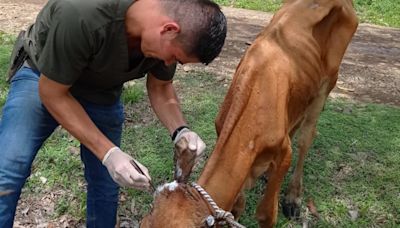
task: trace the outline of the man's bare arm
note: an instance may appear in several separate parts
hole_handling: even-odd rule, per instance
[[[70,86],[64,85],[48,78],[42,74],[39,81],[39,94],[43,104],[55,119],[69,132],[83,144],[87,147],[101,160],[109,149],[115,146],[96,126],[76,99],[70,94],[69,90]]]
[[[168,130],[171,135],[174,130],[183,125],[187,125],[183,115],[181,111],[180,104],[171,81],[163,81],[156,78],[153,75],[149,74],[147,78],[147,90],[151,105],[154,111],[160,120]]]

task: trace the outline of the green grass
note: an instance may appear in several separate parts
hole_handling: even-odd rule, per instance
[[[8,85],[5,81],[7,68],[9,64],[10,60],[10,56],[13,44],[15,39],[14,36],[6,34],[0,31],[0,83],[0,106],[3,106],[5,102],[6,97],[8,90]]]
[[[83,176],[83,165],[80,159],[79,152],[79,143],[64,130],[59,127],[52,136],[48,140],[38,154],[37,158],[33,164],[32,169],[32,174],[27,183],[25,194],[44,194],[54,193],[55,189],[60,190],[60,194],[56,196],[57,200],[56,204],[54,217],[58,217],[64,214],[68,214],[74,217],[83,218],[85,214],[85,208],[86,204],[84,192],[85,192],[85,182]]]
[[[139,85],[135,83],[131,86],[127,87],[123,89],[122,98],[122,102],[126,105],[133,104],[138,102],[143,99],[145,94],[143,88]]]
[[[316,227],[395,227],[400,221],[400,199],[398,189],[400,172],[399,167],[400,158],[400,108],[382,105],[355,103],[339,100],[329,100],[318,124],[318,133],[305,163],[305,200],[312,198],[322,219],[317,220],[311,216],[306,217],[309,223]],[[33,170],[48,179],[48,188],[61,188],[70,193],[60,199],[56,210],[59,214],[68,213],[83,219],[84,207],[84,190],[81,164],[77,155],[70,155],[67,148],[72,145],[77,147],[77,143],[62,131],[58,131],[49,141],[39,154]],[[122,149],[130,153],[148,167],[156,185],[172,181],[173,171],[173,149],[167,132],[156,119],[146,117],[146,112],[136,116],[125,126]],[[221,82],[217,82],[214,75],[198,72],[190,75],[178,75],[177,87],[182,95],[183,109],[191,126],[203,137],[208,146],[207,153],[211,151],[216,139],[213,122],[220,104],[226,91]],[[149,194],[123,188],[123,194],[128,200],[121,204],[120,214],[139,219],[149,210],[152,198]],[[248,202],[245,215],[239,220],[248,227],[257,227],[254,216],[255,208],[263,190],[263,184],[261,180],[255,189],[247,192]],[[299,227],[302,223],[286,220],[280,213],[277,227]],[[38,189],[33,186],[39,185],[38,175],[31,178],[27,188]],[[348,212],[351,208],[359,212],[359,218],[351,222]],[[146,107],[148,101],[144,99],[138,102]],[[141,81],[136,89],[142,90],[144,85]],[[134,214],[131,208],[133,202],[137,207]],[[192,181],[200,173],[198,171],[193,174]],[[145,123],[141,122],[143,118],[150,119]],[[302,212],[306,211],[304,205]]]
[[[353,0],[358,15],[361,22],[366,22],[386,26],[396,27],[400,27],[400,0]],[[219,4],[232,7],[249,9],[268,12],[275,12],[282,5],[282,0],[255,0],[251,1],[243,0],[214,0]]]
[[[322,219],[318,220],[309,216],[305,218],[312,226],[320,227],[393,227],[400,222],[400,200],[398,188],[400,182],[397,178],[400,174],[399,166],[400,154],[400,109],[383,105],[355,103],[339,100],[329,100],[318,124],[318,135],[315,140],[307,158],[305,168],[305,200],[313,199]],[[192,75],[178,76],[179,82],[177,86],[183,97],[183,110],[194,128],[204,139],[208,146],[207,153],[211,151],[216,139],[213,122],[225,90],[220,83],[215,81],[214,76],[203,73],[196,73]],[[153,180],[157,184],[171,181],[173,175],[172,146],[166,132],[157,121],[153,120],[146,125],[138,128],[126,127],[123,145],[126,151],[130,151],[144,164],[149,167]],[[255,189],[247,192],[248,202],[245,215],[239,220],[248,227],[257,227],[254,215],[256,205],[263,191],[263,183],[261,180]],[[126,194],[144,206],[139,208],[140,212],[134,216],[139,219],[148,209],[152,199],[149,195],[126,189]],[[280,213],[278,227],[288,227],[299,226],[301,223],[286,220]],[[349,210],[357,210],[359,214],[358,220],[352,221],[348,214]],[[198,173],[197,171],[192,178],[194,180]],[[303,214],[307,211],[303,205]],[[142,118],[137,115],[137,122]]]
[[[361,22],[367,22],[380,25],[395,27],[400,27],[400,0],[355,0],[355,6],[356,10]]]
[[[305,198],[312,198],[320,211],[321,221],[315,222],[317,226],[333,225],[341,227],[393,227],[400,222],[400,200],[398,187],[400,182],[397,177],[400,173],[398,166],[400,159],[398,152],[400,148],[400,109],[381,105],[351,103],[343,101],[328,102],[319,122],[318,129],[319,133],[314,142],[306,161],[305,180]],[[348,215],[349,209],[354,209],[360,212],[359,218],[355,221],[351,221]],[[342,110],[351,110],[351,113],[346,112]]]
[[[280,0],[255,0],[251,1],[245,0],[215,0],[215,2],[221,5],[226,6],[237,8],[243,8],[248,9],[261,11],[270,12],[276,11],[281,5],[282,1]]]
[[[336,100],[328,102],[319,122],[317,136],[307,158],[305,167],[305,200],[312,198],[321,216],[320,220],[307,216],[308,222],[316,227],[393,227],[400,222],[400,200],[398,188],[400,171],[398,167],[400,160],[400,109],[382,105],[353,103],[346,101]],[[84,209],[84,185],[81,165],[78,155],[69,153],[69,147],[75,147],[79,144],[63,131],[58,130],[41,151],[34,165],[33,174],[28,183],[29,194],[46,191],[36,186],[41,185],[40,177],[47,178],[46,189],[62,189],[68,193],[58,200],[55,216],[67,214],[83,219]],[[146,123],[138,125],[147,114],[143,113],[135,116],[131,123],[127,124],[124,133],[122,148],[133,155],[148,167],[156,185],[171,181],[173,175],[172,152],[173,148],[167,132],[156,119],[151,119]],[[178,75],[177,87],[183,98],[183,110],[194,130],[201,134],[208,146],[207,153],[211,151],[216,139],[213,122],[226,89],[215,80],[215,76],[199,72],[186,76]],[[152,198],[149,194],[123,188],[123,194],[128,200],[121,204],[120,214],[139,219],[149,210]],[[263,184],[261,180],[255,189],[247,192],[248,202],[245,215],[239,220],[248,227],[257,227],[254,216],[255,208],[263,190]],[[300,223],[286,220],[280,213],[278,227],[289,227],[300,226]],[[352,209],[359,211],[359,218],[352,222],[347,212]],[[135,213],[131,212],[132,201],[137,205]],[[144,85],[141,81],[135,89],[142,90]],[[147,101],[143,98],[140,105],[147,105]],[[198,171],[193,174],[192,181],[199,173]],[[306,211],[304,205],[302,213]]]

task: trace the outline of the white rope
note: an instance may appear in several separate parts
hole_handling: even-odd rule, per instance
[[[194,182],[192,182],[192,185],[202,196],[210,205],[214,210],[215,213],[214,216],[217,221],[226,221],[229,225],[230,227],[243,228],[247,228],[236,221],[235,220],[233,215],[231,212],[227,211],[224,210],[219,207],[218,206],[211,197],[201,186]]]

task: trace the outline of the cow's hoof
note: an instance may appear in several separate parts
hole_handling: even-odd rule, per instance
[[[283,214],[284,214],[286,218],[294,220],[300,218],[300,206],[294,203],[290,203],[282,202],[282,208]]]
[[[267,174],[263,174],[263,176],[262,174],[260,178],[261,180],[265,185],[268,184],[268,175]]]

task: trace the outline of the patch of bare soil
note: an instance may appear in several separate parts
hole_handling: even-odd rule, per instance
[[[400,29],[396,29],[364,24],[360,24],[357,32],[343,60],[337,85],[330,97],[343,97],[357,101],[390,104],[400,106]],[[268,22],[271,18],[272,14],[248,10],[228,8],[222,8],[228,19],[228,35],[224,49],[219,58],[208,66],[193,65],[177,68],[181,71],[185,70],[200,69],[215,73],[220,78],[229,82],[240,59],[248,47],[247,42],[251,42]],[[39,195],[29,194],[23,194],[17,211],[16,222],[16,227],[75,227],[82,223],[71,218],[63,217],[56,220],[52,220],[54,200],[58,197],[57,193],[47,192]],[[16,33],[34,21],[38,12],[47,0],[0,0],[0,30],[9,33]]]
[[[40,194],[29,193],[29,197],[25,197],[23,193],[18,205],[17,211],[14,223],[14,228],[56,228],[84,227],[84,222],[72,217],[69,215],[63,215],[57,218],[53,218],[55,214],[55,208],[56,204],[59,200],[64,194],[68,194],[68,192],[61,189],[56,190],[52,189],[50,190],[42,190]]]
[[[341,66],[339,78],[337,85],[331,94],[331,97],[343,97],[357,101],[388,104],[400,106],[400,29],[389,28],[367,24],[360,24],[356,33],[345,55]],[[228,18],[228,25],[229,30],[226,44],[223,51],[218,59],[207,68],[219,75],[224,75],[229,78],[233,75],[235,68],[239,62],[247,47],[246,42],[254,40],[257,35],[269,21],[273,15],[271,14],[254,11],[228,8],[223,9]]]

